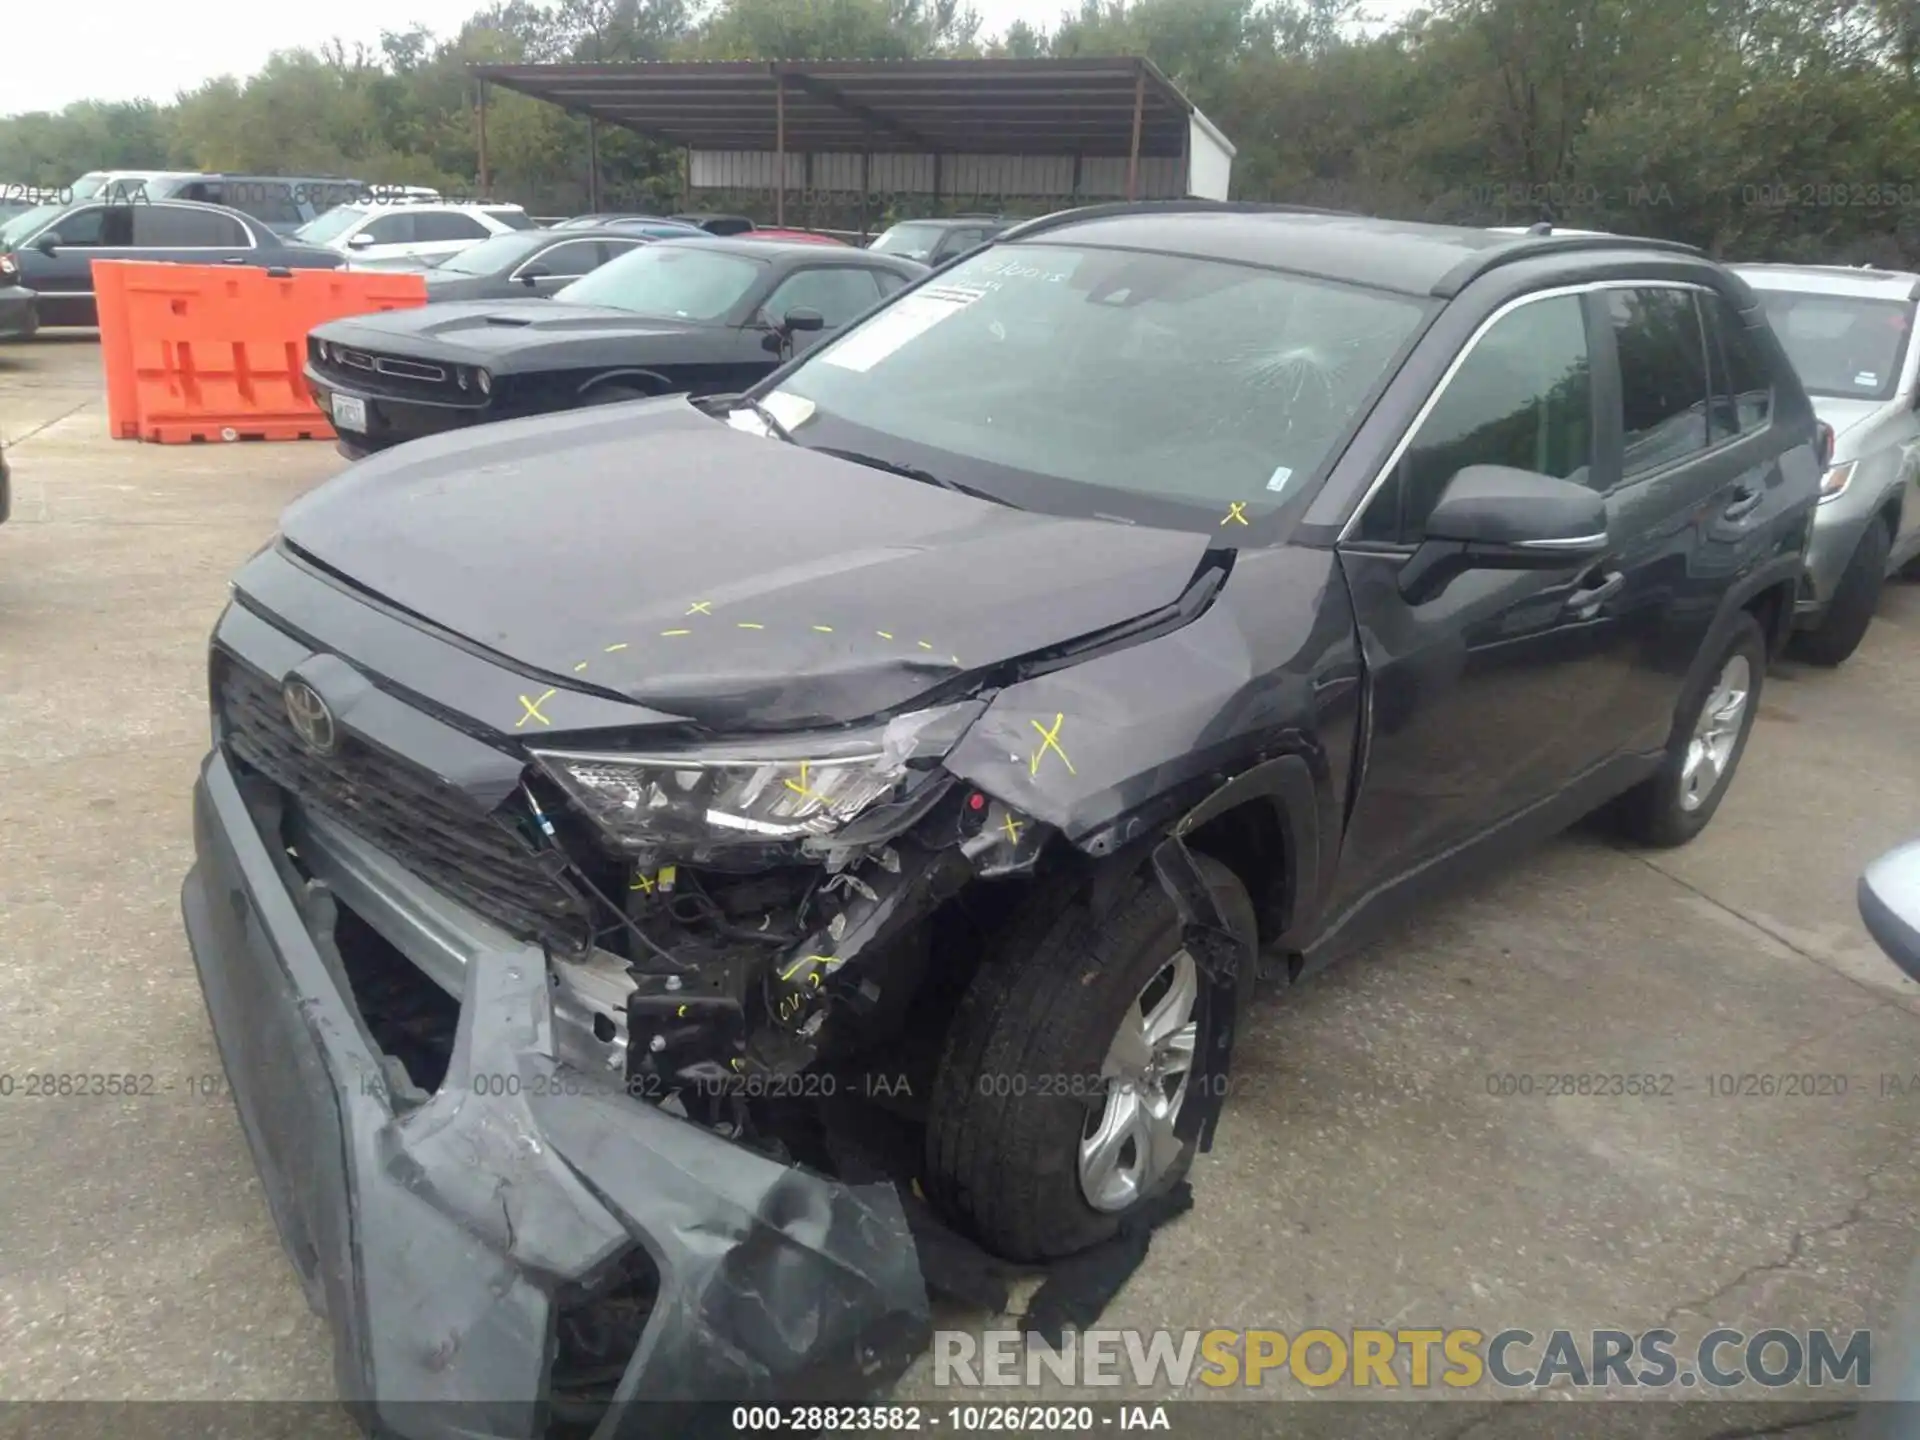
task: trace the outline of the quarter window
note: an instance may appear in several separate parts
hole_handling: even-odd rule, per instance
[[[1603,294],[1616,345],[1622,392],[1622,479],[1655,470],[1704,449],[1708,442],[1707,412],[1708,386],[1702,329],[1692,291],[1669,287],[1606,290]]]
[[[1524,304],[1497,320],[1474,345],[1362,518],[1358,538],[1386,543],[1419,543],[1427,518],[1456,472],[1473,465],[1507,466],[1592,484],[1591,364],[1584,310],[1580,297],[1565,294]]]

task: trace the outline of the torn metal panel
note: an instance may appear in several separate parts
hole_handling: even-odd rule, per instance
[[[1060,829],[1071,843],[1107,854],[1177,818],[1217,785],[1277,754],[1306,753],[1339,794],[1344,792],[1359,669],[1352,616],[1332,553],[1288,548],[1240,553],[1230,583],[1201,617],[1172,633],[1004,688],[946,761],[947,768],[1001,801]]]

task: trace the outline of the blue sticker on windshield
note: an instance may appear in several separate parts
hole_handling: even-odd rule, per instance
[[[1877,387],[1879,383],[1877,373],[1861,371],[1855,374],[1853,383],[1857,386],[1868,387]]]
[[[1293,473],[1292,468],[1285,466],[1275,467],[1267,483],[1266,490],[1275,492],[1284,490],[1289,483]]]

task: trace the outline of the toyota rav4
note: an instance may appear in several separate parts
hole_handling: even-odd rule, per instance
[[[1093,1247],[1175,1185],[1210,1141],[1255,975],[1295,983],[1473,864],[1604,808],[1631,837],[1666,846],[1694,837],[1725,798],[1753,721],[1770,650],[1789,630],[1824,459],[1811,405],[1743,282],[1684,246],[1604,236],[1517,236],[1235,205],[1102,206],[1023,224],[741,395],[661,398],[426,439],[365,461],[288,509],[278,539],[241,570],[211,646],[214,745],[199,783],[185,918],[218,1040],[281,1233],[335,1334],[343,1391],[386,1401],[846,1393],[897,1375],[927,1333],[927,1298],[906,1223],[916,1187],[957,1227],[1002,1256],[1043,1261]],[[886,1121],[919,1138],[896,1173],[846,1158]]]

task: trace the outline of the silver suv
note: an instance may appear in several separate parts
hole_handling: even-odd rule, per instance
[[[1832,430],[1832,459],[1825,475],[1797,613],[1796,652],[1817,664],[1838,665],[1854,652],[1872,620],[1884,578],[1920,557],[1920,348],[1913,343],[1920,274],[1828,266],[1762,264],[1733,267],[1759,295],[1774,331],[1798,371],[1821,422]]]

